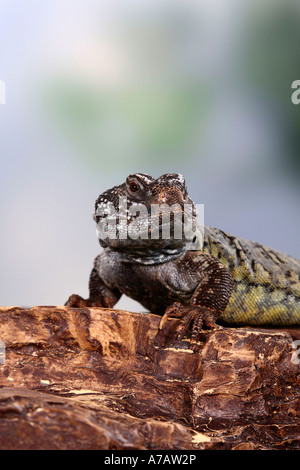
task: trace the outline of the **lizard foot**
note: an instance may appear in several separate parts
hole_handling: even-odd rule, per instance
[[[88,299],[86,300],[81,297],[81,296],[74,294],[70,296],[65,304],[65,306],[67,306],[77,308],[85,308],[90,306]]]
[[[177,332],[177,339],[182,339],[183,337],[188,335],[193,340],[197,340],[200,332],[203,326],[209,329],[215,329],[220,328],[215,324],[215,319],[217,316],[217,312],[213,310],[206,307],[196,306],[197,305],[184,306],[177,302],[171,305],[166,311],[161,320],[159,327],[160,331],[162,329],[166,322],[170,317],[182,319],[182,325],[181,329]]]
[[[115,303],[114,299],[108,296],[105,296],[101,299],[83,299],[81,296],[74,294],[69,297],[69,298],[65,304],[65,306],[76,308],[98,307],[110,308],[114,308],[113,307]]]

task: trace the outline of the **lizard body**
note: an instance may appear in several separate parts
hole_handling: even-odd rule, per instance
[[[241,325],[264,325],[285,326],[300,325],[300,261],[290,256],[252,241],[230,235],[220,230],[206,226],[203,250],[218,258],[230,271],[234,281],[233,291],[227,307],[221,317],[222,323]]]
[[[214,329],[216,320],[223,324],[300,326],[300,262],[291,257],[256,243],[229,235],[220,230],[205,226],[202,245],[192,242],[185,233],[179,238],[175,236],[175,214],[183,217],[185,204],[192,206],[191,219],[194,224],[196,217],[195,205],[188,195],[184,179],[180,174],[166,174],[156,179],[149,175],[138,173],[128,177],[125,183],[102,193],[96,200],[94,218],[96,222],[99,241],[104,250],[96,257],[90,277],[89,288],[90,294],[88,300],[76,295],[70,296],[66,304],[73,307],[100,306],[112,308],[123,293],[138,301],[151,312],[163,315],[161,327],[170,316],[182,319],[181,337],[187,334],[196,339],[202,326]],[[150,237],[152,226],[139,216],[144,206],[148,211],[153,204],[160,207],[164,205],[176,207],[169,221],[171,228],[168,238],[162,236],[164,221],[161,211],[159,221],[160,232],[158,237]],[[115,216],[119,202],[121,197],[126,197],[127,206],[124,217],[118,216],[113,237],[108,236],[107,228]],[[144,229],[144,237],[123,237],[122,230],[131,223],[138,230]],[[106,232],[98,229],[106,221]],[[138,212],[133,211],[134,206],[139,208]]]

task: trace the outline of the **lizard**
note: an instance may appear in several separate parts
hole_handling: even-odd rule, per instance
[[[300,326],[300,261],[288,255],[254,242],[228,234],[220,229],[205,226],[202,232],[195,228],[197,221],[196,206],[189,196],[184,177],[178,173],[169,173],[156,178],[144,173],[136,173],[128,176],[125,182],[104,192],[97,198],[93,215],[102,252],[95,258],[89,281],[89,296],[86,300],[76,294],[71,295],[65,305],[76,308],[97,307],[113,308],[123,293],[136,300],[149,311],[162,316],[159,328],[163,329],[169,317],[178,318],[180,326],[175,336],[182,340],[184,336],[196,341],[202,330],[219,328],[223,325],[244,326]],[[189,214],[193,229],[190,233],[175,236],[177,216],[184,217],[186,207],[191,208]],[[170,228],[168,236],[162,236],[164,226],[163,207],[174,207],[174,211],[168,220]],[[151,207],[159,208],[156,220],[158,232],[153,236],[151,219],[149,215]],[[120,213],[120,201],[125,202],[123,214]],[[145,208],[149,217],[140,217]],[[130,237],[126,229],[131,225],[132,233]]]

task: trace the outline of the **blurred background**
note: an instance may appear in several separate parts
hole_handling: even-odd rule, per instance
[[[299,78],[300,6],[299,0],[181,0],[0,0],[0,79],[6,84],[6,104],[0,107],[0,304],[25,306],[42,305],[62,305],[72,293],[88,296],[88,280],[94,257],[100,252],[92,216],[95,200],[101,192],[123,181],[131,172],[145,172],[157,177],[166,172],[179,172],[185,175],[191,197],[196,203],[205,205],[205,223],[280,250],[299,258],[300,208],[300,108],[291,103],[291,83]],[[140,311],[139,305],[124,299],[117,306]]]

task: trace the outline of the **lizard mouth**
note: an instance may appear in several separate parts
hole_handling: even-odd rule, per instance
[[[101,246],[129,253],[137,250],[141,253],[153,253],[153,249],[159,253],[190,249],[197,249],[191,246],[197,238],[196,234],[197,228],[197,211],[195,205],[188,195],[184,179],[180,174],[165,174],[156,180],[148,175],[138,173],[129,176],[124,184],[111,188],[100,195],[95,203],[94,219],[96,223],[97,236]]]
[[[163,249],[174,250],[180,249],[188,243],[195,241],[195,227],[196,220],[192,213],[188,214],[180,208],[176,208],[171,211],[158,211],[150,215],[138,213],[123,217],[112,217],[108,214],[95,217],[98,239],[102,247],[109,247],[116,250],[134,249],[147,251],[155,249],[159,251]]]

